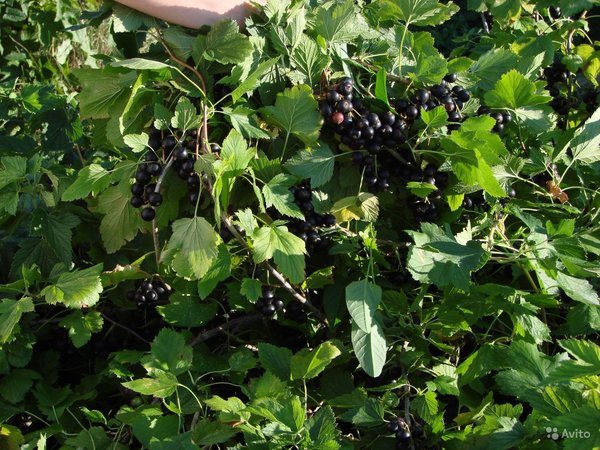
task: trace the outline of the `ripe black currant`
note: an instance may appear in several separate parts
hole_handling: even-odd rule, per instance
[[[136,196],[142,196],[144,193],[144,185],[140,183],[134,183],[131,188],[131,193]]]
[[[396,438],[398,442],[409,442],[411,438],[411,433],[407,430],[403,429],[399,429],[396,434]]]
[[[549,9],[549,13],[551,18],[555,20],[559,19],[561,17],[562,11],[561,13],[561,8],[558,6],[550,6]]]
[[[131,206],[135,207],[133,208],[138,208],[142,206],[144,203],[144,201],[142,197],[137,196],[133,196],[130,201]]]
[[[144,221],[151,221],[155,218],[156,214],[155,210],[151,207],[147,207],[141,210],[141,216]]]
[[[156,207],[160,206],[162,203],[163,199],[162,195],[158,192],[152,192],[146,196],[150,205]]]
[[[458,77],[456,73],[450,73],[445,76],[444,79],[447,82],[452,83],[456,82]]]

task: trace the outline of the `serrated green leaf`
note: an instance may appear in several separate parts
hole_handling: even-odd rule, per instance
[[[282,380],[290,380],[291,366],[292,352],[288,349],[284,347],[280,347],[270,344],[261,342],[257,345],[258,349],[258,354],[261,365]]]
[[[143,395],[150,395],[159,398],[166,398],[175,392],[177,388],[178,382],[175,375],[157,370],[154,374],[154,378],[144,378],[122,383],[123,386]]]
[[[56,283],[48,286],[41,291],[41,294],[45,296],[46,301],[51,304],[61,303],[70,308],[77,308],[90,307],[97,303],[100,298],[100,294],[103,290],[100,276],[104,267],[101,263],[92,267],[81,270],[75,270],[71,272],[66,272],[60,275]]]
[[[98,213],[105,214],[100,223],[100,233],[107,253],[113,253],[120,249],[127,242],[131,240],[136,236],[138,231],[143,227],[143,222],[140,216],[139,210],[132,207],[130,203],[131,193],[128,183],[123,182],[118,185],[108,188],[98,197]]]
[[[329,61],[326,55],[314,40],[305,34],[301,34],[299,42],[295,46],[289,59],[296,71],[289,75],[297,84],[304,83],[310,86],[316,86],[320,82],[321,76]]]
[[[600,108],[597,108],[590,118],[584,123],[582,127],[578,128],[569,144],[571,148],[574,160],[587,165],[600,161]]]
[[[68,330],[69,337],[76,348],[80,348],[90,340],[92,333],[96,333],[102,330],[103,323],[103,319],[99,312],[95,311],[91,311],[84,315],[82,311],[74,311],[62,320],[61,319],[60,326]]]
[[[412,276],[419,281],[433,283],[440,287],[453,285],[463,290],[469,290],[471,272],[481,267],[486,261],[488,254],[482,247],[481,243],[476,241],[469,241],[465,244],[459,243],[454,236],[447,234],[435,224],[423,223],[421,227],[421,232],[408,231],[416,244],[409,249],[407,266]]]
[[[165,260],[169,260],[177,274],[183,278],[195,280],[200,279],[209,269],[213,260],[218,256],[218,250],[217,246],[219,237],[210,224],[202,217],[195,217],[193,218],[184,218],[176,220],[172,225],[173,234],[169,240],[163,256]]]
[[[192,361],[192,348],[186,345],[184,337],[180,333],[166,328],[163,328],[153,341],[151,345],[151,354],[142,361],[143,365],[152,376],[155,370],[168,372],[173,375],[179,375],[185,372],[191,367]]]
[[[305,260],[304,256],[306,249],[304,241],[296,236],[289,232],[287,228],[282,226],[272,226],[270,227],[262,227],[256,230],[253,234],[254,251],[253,258],[255,263],[260,263],[273,258],[280,271],[294,283],[299,283],[305,278]]]
[[[181,130],[183,132],[187,130],[196,129],[200,126],[200,118],[197,114],[196,108],[186,96],[182,96],[179,100],[175,108],[175,113],[171,121],[171,125],[173,128]]]
[[[133,152],[138,153],[147,149],[148,147],[148,143],[149,137],[147,133],[141,133],[139,134],[131,134],[123,136],[123,140],[127,146],[131,148]]]
[[[341,223],[353,220],[364,220],[368,222],[375,222],[379,214],[379,202],[378,197],[373,194],[367,193],[360,193],[358,196],[346,197],[336,202],[332,207],[332,212],[335,216],[337,221]]]
[[[306,349],[302,349],[291,357],[291,380],[304,379],[310,379],[315,377],[321,373],[341,352],[336,346],[329,342],[324,342],[316,348],[312,350]]]
[[[2,166],[2,170],[0,170],[0,189],[2,189],[10,184],[18,181],[25,177],[27,170],[27,159],[20,156],[4,156],[0,158],[0,162]]]
[[[244,60],[252,51],[252,45],[248,37],[239,32],[239,28],[236,21],[230,20],[224,20],[215,24],[206,36],[205,49],[203,55],[209,61],[217,61],[223,64],[235,64]]]
[[[19,300],[3,299],[0,303],[0,343],[5,343],[10,338],[15,327],[18,323],[24,313],[30,312],[34,312],[34,305],[31,298],[27,297],[23,297]]]
[[[284,174],[278,174],[263,186],[262,192],[264,197],[266,207],[273,207],[282,214],[288,216],[300,219],[304,219],[304,215],[297,204],[294,202],[294,198],[289,188],[295,184],[296,179]]]
[[[219,248],[218,255],[213,261],[210,267],[204,276],[200,280],[198,283],[198,294],[201,299],[205,299],[216,287],[219,283],[227,279],[231,274],[232,265],[231,256],[225,245],[221,245]]]
[[[266,139],[270,138],[270,135],[261,129],[255,118],[256,112],[250,108],[242,106],[237,106],[233,109],[228,107],[223,107],[222,111],[229,119],[234,129],[238,131],[244,138],[259,138]]]
[[[312,89],[306,85],[299,85],[284,90],[284,92],[278,93],[274,106],[263,107],[260,111],[268,122],[283,130],[289,134],[296,136],[308,145],[315,145],[320,131],[322,120],[321,116],[318,111],[318,106],[317,102],[312,94]]]
[[[377,12],[377,16],[382,20],[396,19],[404,22],[407,26],[411,25],[420,26],[427,26],[438,25],[450,19],[455,13],[459,11],[459,7],[451,2],[447,3],[440,3],[436,0],[377,0],[371,4],[370,8]]]
[[[235,429],[230,426],[221,423],[217,421],[211,421],[208,419],[201,419],[192,432],[194,442],[199,445],[206,446],[210,446],[225,443],[236,434]]]
[[[174,292],[169,298],[169,304],[157,306],[157,310],[164,318],[167,322],[174,326],[179,327],[190,328],[199,327],[204,325],[216,316],[218,308],[215,303],[201,303],[198,299],[180,292]]]
[[[90,193],[95,195],[107,188],[110,183],[110,173],[106,171],[103,167],[98,164],[91,164],[78,171],[77,178],[63,193],[62,200],[67,202],[87,197]]]
[[[111,117],[118,117],[127,103],[132,89],[137,77],[136,72],[132,71],[125,73],[114,73],[106,70],[92,69],[78,69],[73,72],[79,80],[83,87],[79,95],[79,106],[82,119],[88,118],[103,119],[107,119]]]
[[[319,187],[328,182],[333,175],[334,167],[335,157],[330,147],[325,143],[320,142],[318,146],[312,150],[303,150],[299,152],[285,163],[285,167],[293,174],[304,179],[310,179],[312,188]]]

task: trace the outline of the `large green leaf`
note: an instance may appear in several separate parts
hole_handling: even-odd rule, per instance
[[[209,269],[213,260],[218,256],[218,250],[217,246],[219,237],[210,224],[202,217],[177,219],[172,225],[173,234],[169,240],[165,251],[162,256],[163,260],[170,262],[178,275],[184,278],[196,280],[201,278]]]
[[[312,350],[306,349],[302,349],[291,358],[291,377],[293,380],[298,379],[310,379],[315,377],[321,373],[331,362],[334,359],[342,353],[336,346],[329,342],[324,342],[316,348]]]
[[[105,189],[110,183],[110,173],[98,164],[91,164],[85,167],[77,173],[77,179],[62,193],[62,201],[71,201],[84,198],[91,194],[96,195]]]
[[[265,117],[268,122],[285,131],[289,134],[293,134],[308,145],[315,145],[320,131],[322,120],[318,110],[318,105],[312,93],[312,89],[306,85],[298,85],[277,94],[275,105],[261,108],[261,112]]]
[[[16,326],[24,313],[30,312],[34,312],[34,305],[31,298],[27,297],[24,297],[18,300],[4,299],[0,302],[0,344],[7,342]]]
[[[56,283],[48,286],[41,291],[41,294],[45,296],[47,302],[51,304],[62,303],[66,306],[72,308],[77,308],[90,307],[96,304],[100,298],[100,294],[103,290],[102,284],[100,276],[104,267],[101,263],[92,267],[81,270],[75,270],[71,272],[66,272],[60,275]]]
[[[127,242],[133,239],[137,234],[138,230],[143,227],[143,222],[140,216],[139,210],[132,207],[130,203],[131,194],[129,184],[124,181],[118,185],[111,187],[106,190],[99,196],[97,209],[99,213],[104,214],[100,224],[100,232],[105,248],[108,253],[113,253],[120,249]]]
[[[305,278],[305,258],[306,248],[303,240],[289,232],[287,228],[283,226],[264,226],[254,231],[253,235],[254,251],[253,258],[256,263],[260,263],[273,258],[280,271],[294,283],[300,283]]]
[[[174,326],[189,328],[202,326],[209,321],[214,318],[217,313],[218,308],[216,303],[203,303],[193,296],[184,293],[176,292],[169,297],[169,303],[165,305],[161,305],[157,307],[157,311],[162,315],[167,322]]]
[[[600,108],[597,108],[590,118],[585,122],[583,126],[577,129],[573,138],[569,144],[571,148],[574,160],[584,164],[592,164],[600,160]]]
[[[257,345],[258,349],[258,354],[261,365],[282,380],[287,380],[290,378],[291,370],[291,366],[292,352],[288,349],[284,347],[280,347],[270,344],[261,342]]]
[[[376,377],[380,375],[385,364],[387,350],[387,346],[383,330],[381,325],[377,320],[373,320],[371,330],[367,333],[360,329],[354,322],[352,326],[351,338],[355,354],[363,370],[372,377]]]
[[[180,334],[175,331],[165,328],[163,328],[153,341],[151,345],[151,354],[141,362],[151,375],[156,369],[176,375],[184,373],[191,367],[192,361],[192,348],[185,344],[185,338]]]
[[[381,20],[386,20],[393,19],[403,21],[406,25],[427,26],[438,25],[446,21],[459,10],[458,6],[451,2],[447,3],[440,3],[436,0],[376,0],[369,7],[375,12],[374,16]]]
[[[366,279],[353,282],[347,285],[345,292],[346,304],[354,323],[362,330],[368,334],[371,329],[377,308],[382,298],[382,290],[377,284],[370,282]]]
[[[90,340],[92,333],[96,333],[102,331],[103,319],[99,312],[95,311],[91,311],[84,315],[82,311],[74,311],[62,320],[61,320],[60,325],[68,330],[69,337],[76,348],[80,348]]]
[[[297,204],[294,202],[294,198],[289,188],[294,185],[296,180],[294,178],[284,174],[278,174],[263,186],[262,192],[264,197],[266,207],[274,206],[281,214],[300,219],[304,219],[304,215]]]
[[[224,20],[214,25],[206,36],[203,55],[208,60],[213,60],[225,64],[231,63],[235,64],[244,60],[248,54],[252,53],[252,45],[248,37],[239,32],[239,27],[235,21],[231,20]]]
[[[123,386],[134,391],[144,395],[150,395],[159,398],[164,398],[169,396],[176,391],[178,383],[177,378],[173,374],[157,370],[154,374],[154,378],[144,378],[122,383]]]
[[[320,141],[318,147],[312,150],[303,150],[299,152],[285,163],[285,167],[293,174],[305,179],[311,179],[311,187],[315,188],[321,186],[329,181],[333,175],[335,158],[330,146]]]
[[[450,234],[445,232],[435,224],[423,223],[421,227],[421,232],[408,231],[416,244],[409,249],[407,265],[410,272],[416,280],[426,283],[433,283],[440,287],[452,285],[464,290],[469,290],[471,272],[481,267],[486,261],[488,254],[482,247],[480,242],[471,240],[463,244]]]

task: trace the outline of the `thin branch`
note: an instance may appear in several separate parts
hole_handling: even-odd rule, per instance
[[[150,345],[150,342],[134,331],[126,326],[119,323],[115,321],[103,313],[100,313],[102,317],[112,324],[126,331],[142,341],[149,345]]]
[[[192,346],[210,339],[222,333],[226,332],[231,328],[254,322],[261,319],[263,316],[260,314],[251,314],[249,315],[243,316],[236,318],[216,327],[202,332],[195,336],[188,344],[188,345]]]

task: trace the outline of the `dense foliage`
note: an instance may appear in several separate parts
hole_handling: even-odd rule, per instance
[[[63,0],[0,0],[0,448],[5,449],[354,449],[600,449],[600,302],[597,291],[600,268],[600,53],[598,0],[438,2],[434,0],[313,1],[272,0],[248,19],[243,30],[230,20],[196,31],[170,26],[116,4]]]

